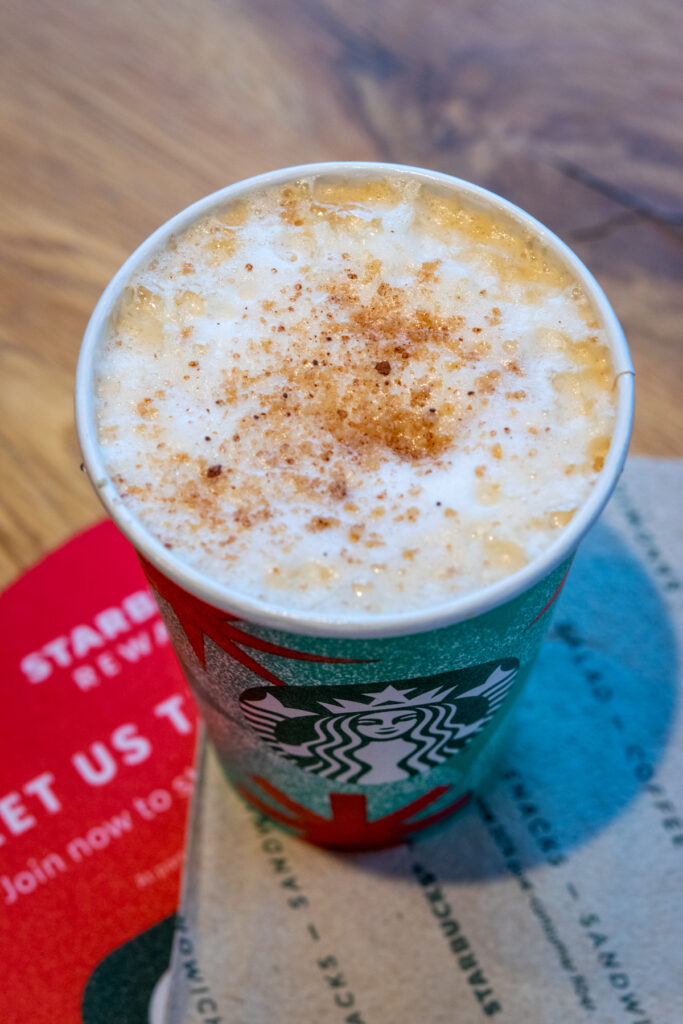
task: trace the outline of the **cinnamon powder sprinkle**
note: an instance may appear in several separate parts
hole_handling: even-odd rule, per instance
[[[324,530],[339,526],[340,522],[338,518],[332,517],[318,516],[313,517],[306,526],[306,529],[311,532],[320,532]]]
[[[534,267],[516,281],[506,235],[489,243],[501,281],[484,303],[456,279],[446,257],[420,263],[409,250],[404,272],[397,270],[386,224],[358,215],[358,207],[375,203],[371,182],[367,196],[323,179],[314,185],[299,181],[277,191],[274,217],[282,237],[280,273],[262,260],[259,271],[247,258],[254,246],[236,208],[188,233],[187,251],[204,244],[210,273],[224,282],[199,310],[197,293],[182,290],[202,268],[180,254],[174,266],[179,303],[160,290],[136,287],[115,328],[123,334],[138,324],[144,358],[166,358],[164,346],[180,350],[175,379],[180,378],[183,403],[162,402],[153,388],[174,379],[164,364],[154,365],[155,384],[127,399],[142,449],[153,450],[161,486],[157,496],[143,492],[138,504],[160,503],[164,540],[175,505],[187,522],[188,545],[232,572],[257,549],[284,555],[299,574],[307,556],[324,557],[342,581],[350,564],[369,566],[367,549],[383,546],[392,572],[405,573],[406,595],[416,579],[445,579],[445,572],[468,573],[479,543],[468,522],[470,490],[483,492],[501,464],[514,479],[529,472],[520,438],[531,435],[542,460],[545,435],[539,414],[533,385],[525,394],[528,345],[514,340],[507,307],[513,289],[534,300]],[[415,200],[417,216],[434,236],[434,255],[449,238],[453,212],[447,202],[427,191]],[[569,490],[572,477],[601,470],[604,451],[589,451],[586,466],[562,463],[556,468]],[[477,246],[486,220],[475,215],[471,232],[456,208],[455,233]],[[489,501],[492,532],[506,541],[506,513]],[[331,255],[316,255],[318,223],[335,244]],[[567,346],[566,361],[577,363],[577,379],[591,355]],[[465,490],[445,484],[462,471],[469,477]],[[133,474],[124,493],[152,486]],[[214,339],[226,348],[223,363],[214,362]],[[182,443],[173,444],[175,425],[167,407],[177,420]],[[372,611],[381,599],[371,594],[363,597]],[[565,336],[553,320],[551,339]],[[400,588],[395,577],[384,589]],[[354,243],[341,253],[348,235]],[[574,401],[569,388],[563,402]]]

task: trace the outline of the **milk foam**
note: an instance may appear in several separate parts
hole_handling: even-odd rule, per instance
[[[214,211],[168,244],[131,280],[113,317],[99,359],[97,418],[106,465],[125,502],[176,557],[218,579],[235,592],[287,608],[348,615],[421,609],[479,589],[521,568],[547,548],[589,495],[605,458],[614,421],[613,367],[595,312],[575,280],[519,224],[407,179],[347,183],[319,177],[276,188]]]

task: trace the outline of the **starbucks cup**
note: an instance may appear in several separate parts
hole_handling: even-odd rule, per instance
[[[155,232],[126,262],[103,293],[86,330],[77,373],[76,418],[86,469],[104,506],[137,551],[212,740],[229,780],[251,805],[293,833],[316,844],[339,849],[370,848],[395,844],[441,821],[463,806],[488,774],[506,724],[525,685],[580,540],[598,517],[617,481],[626,456],[633,414],[633,370],[623,333],[601,288],[576,256],[545,227],[508,202],[473,185],[433,172],[382,164],[336,163],[289,168],[230,186],[194,204]],[[337,617],[321,607],[313,612],[290,611],[245,597],[210,576],[183,563],[159,541],[125,505],[107,473],[97,437],[94,402],[98,346],[126,282],[160,245],[216,205],[260,188],[323,172],[344,176],[380,176],[397,172],[478,198],[512,217],[538,237],[582,283],[603,325],[614,364],[617,412],[610,450],[589,497],[550,547],[523,569],[486,588],[416,612]]]

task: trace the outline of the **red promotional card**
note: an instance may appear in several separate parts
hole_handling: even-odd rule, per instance
[[[0,596],[2,718],[0,722],[0,949],[3,964],[0,1009],[2,1023],[62,1024],[148,1021],[149,996],[168,962],[173,914],[177,905],[187,809],[192,787],[195,722],[194,706],[132,548],[108,521],[86,531],[35,567]]]

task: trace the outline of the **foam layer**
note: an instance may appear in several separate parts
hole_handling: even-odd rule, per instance
[[[605,460],[614,421],[614,377],[610,356],[594,311],[573,278],[519,224],[408,179],[350,182],[320,178],[295,182],[214,211],[172,241],[131,280],[111,321],[99,363],[97,417],[106,464],[125,501],[169,550],[239,593],[284,607],[346,615],[421,609],[479,589],[520,568],[548,547],[586,499]]]

